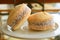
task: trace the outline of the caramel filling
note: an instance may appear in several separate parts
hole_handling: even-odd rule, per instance
[[[27,6],[24,11],[20,14],[18,14],[12,23],[12,24],[9,25],[12,26],[12,27],[16,25],[18,21],[20,21],[26,13],[27,10],[28,12]]]
[[[44,23],[37,22],[39,23],[34,22],[33,24],[33,22],[29,24],[31,25],[42,26],[46,25],[50,25],[54,24],[54,21],[49,21],[47,22],[42,22]]]

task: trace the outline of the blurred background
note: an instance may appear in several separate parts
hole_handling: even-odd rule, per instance
[[[24,3],[27,3],[30,8],[31,8],[32,12],[31,14],[35,13],[36,12],[46,11],[51,13],[54,14],[59,14],[60,16],[60,0],[0,0],[0,27],[2,27],[4,23],[6,23],[8,17],[10,13],[10,12],[12,9],[13,8],[17,5]],[[0,40],[34,40],[32,39],[19,39],[8,36],[3,33],[1,29],[0,31]],[[58,35],[59,36],[48,38],[42,39],[38,39],[39,40],[60,40],[60,36]],[[37,40],[37,39],[36,39],[36,40]]]

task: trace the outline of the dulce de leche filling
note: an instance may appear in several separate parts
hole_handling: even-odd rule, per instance
[[[17,15],[16,17],[12,23],[12,24],[9,25],[12,26],[16,25],[18,21],[22,19],[24,15],[24,13]]]
[[[34,22],[28,24],[30,25],[41,26],[50,25],[54,24],[54,21],[50,20],[50,21],[39,23],[41,22]]]
[[[14,26],[18,23],[18,21],[22,20],[28,10],[27,7],[26,7],[23,12],[17,15],[16,16],[16,17],[12,23],[9,25],[13,27]]]
[[[21,20],[25,14],[24,12],[22,13],[17,15],[13,22],[12,21],[12,25],[11,23],[10,26],[14,26],[18,23],[17,22]]]

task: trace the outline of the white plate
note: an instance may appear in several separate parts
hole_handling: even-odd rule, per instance
[[[3,32],[8,35],[11,36],[19,38],[45,38],[52,37],[56,36],[60,34],[60,26],[58,20],[54,20],[58,23],[58,28],[53,30],[43,31],[37,31],[39,32],[35,31],[29,31],[28,27],[26,26],[28,26],[28,22],[25,22],[23,26],[18,30],[16,31],[12,31],[10,27],[11,26],[5,25],[3,26],[2,29]],[[55,18],[56,18],[56,17],[55,16]]]
[[[24,25],[27,24],[26,22],[20,29],[16,31],[12,31],[10,26],[6,25],[8,26],[4,25],[6,26],[3,26],[2,31],[6,34],[10,36],[16,37],[19,38],[44,38],[51,37],[55,36],[59,34],[59,31],[60,27],[57,28],[53,30],[43,31],[30,31],[27,26],[28,25]]]

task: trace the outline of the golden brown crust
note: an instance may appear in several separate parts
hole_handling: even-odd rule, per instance
[[[39,13],[32,14],[28,19],[29,25],[29,29],[38,30],[49,30],[54,28],[52,27],[55,27],[53,19],[51,15],[46,12],[37,12]]]
[[[8,25],[10,25],[11,26],[13,30],[15,30],[19,29],[19,28],[27,19],[30,15],[31,11],[31,9],[30,8],[25,5],[27,4],[22,4],[17,6],[11,11],[11,12],[9,16],[7,21]],[[18,21],[18,19],[19,19],[19,20]],[[14,23],[15,23],[15,24],[14,25]]]
[[[46,12],[37,12],[39,13],[32,14],[28,19],[29,22],[43,22],[48,21],[52,19],[52,16]]]
[[[19,29],[20,25],[21,27],[22,25],[26,20],[27,22],[27,20],[30,15],[31,11],[28,11],[25,16],[24,16],[22,20],[18,21],[17,24],[11,29],[15,30]]]

